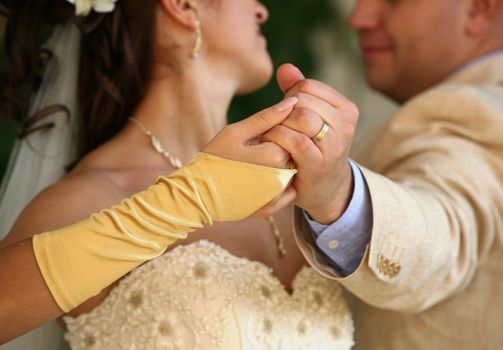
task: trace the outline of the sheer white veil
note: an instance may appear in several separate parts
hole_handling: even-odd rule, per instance
[[[75,131],[78,124],[77,115],[77,90],[80,44],[80,34],[76,25],[71,21],[66,24],[56,27],[47,44],[52,56],[48,64],[40,87],[31,102],[28,115],[31,116],[47,107],[55,105],[62,105],[66,109],[61,109],[44,117],[33,124],[29,128],[34,129],[48,123],[53,124],[52,128],[44,128],[16,141],[0,191],[0,240],[6,235],[19,214],[29,201],[44,188],[55,182],[64,175],[66,166],[72,162],[75,152]],[[0,347],[1,350],[64,349],[68,348],[55,321],[54,321]]]
[[[76,95],[80,41],[80,36],[77,26],[72,22],[56,28],[47,44],[52,56],[45,73],[40,87],[31,102],[28,115],[31,116],[47,107],[55,105],[63,105],[68,109],[69,115],[62,110],[51,114],[32,125],[32,129],[47,123],[53,123],[54,127],[33,132],[26,137],[16,141],[2,185],[0,192],[0,239],[8,232],[20,212],[33,197],[44,188],[61,178],[65,171],[65,166],[71,162],[74,154],[74,137],[72,124],[76,124]]]

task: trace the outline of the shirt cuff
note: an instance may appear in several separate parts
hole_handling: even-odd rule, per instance
[[[329,263],[344,277],[356,271],[362,260],[365,252],[366,246],[370,243],[373,216],[372,211],[371,201],[368,188],[362,173],[356,164],[350,160],[350,163],[353,175],[353,193],[349,204],[346,210],[340,218],[330,225],[324,225],[314,221],[304,210],[304,215],[311,228],[312,235],[316,243],[316,248],[323,253]]]

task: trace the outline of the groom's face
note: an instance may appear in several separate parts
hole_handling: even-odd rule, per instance
[[[367,80],[370,86],[399,102],[403,102],[440,81],[465,61],[468,47],[465,25],[473,0],[355,0],[355,6],[349,20],[349,24],[358,34]]]

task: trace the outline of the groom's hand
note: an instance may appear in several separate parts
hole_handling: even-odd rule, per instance
[[[348,157],[358,118],[358,110],[354,104],[330,86],[315,80],[305,79],[301,72],[294,66],[287,64],[278,68],[277,79],[280,87],[287,97],[294,96],[299,98],[295,108],[287,119],[280,125],[275,127],[263,136],[264,140],[274,142],[289,152],[295,162],[298,171],[293,184],[297,192],[296,204],[308,212],[312,218],[321,223],[330,223],[338,219],[345,210],[349,202],[352,191],[352,172],[348,161]],[[312,139],[322,130],[324,120],[328,126],[328,133],[319,141]]]
[[[202,151],[228,159],[276,168],[289,168],[291,164],[290,159],[290,154],[275,143],[271,142],[258,143],[253,141],[272,128],[282,122],[289,116],[297,102],[297,98],[293,97],[285,97],[285,99],[276,105],[265,109],[241,121],[227,126],[212,140],[208,144]],[[273,214],[292,202],[295,198],[296,192],[293,186],[289,186],[280,196],[254,214],[253,217],[266,217]]]

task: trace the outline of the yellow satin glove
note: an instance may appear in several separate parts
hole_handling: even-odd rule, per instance
[[[76,224],[59,230],[33,236],[33,247],[38,264],[48,288],[61,309],[67,312],[98,293],[104,288],[139,265],[162,254],[168,246],[178,239],[186,238],[187,233],[217,221],[232,221],[246,218],[278,196],[289,184],[296,170],[276,169],[228,160],[205,153],[199,153],[189,164],[166,177],[160,177],[155,185],[115,206]]]

